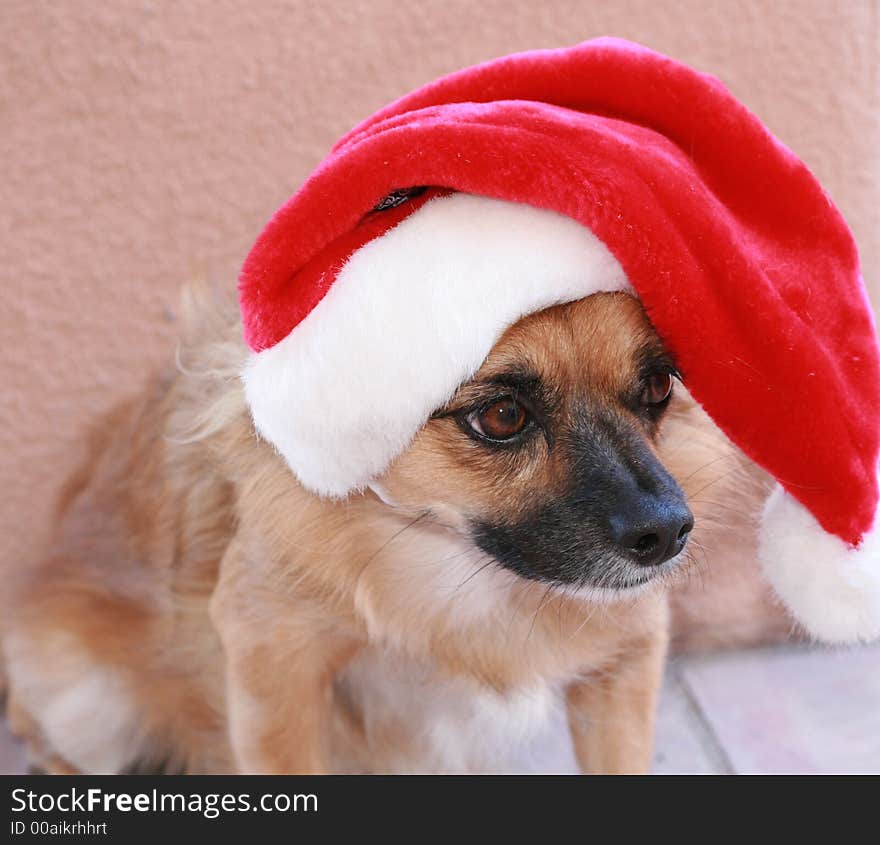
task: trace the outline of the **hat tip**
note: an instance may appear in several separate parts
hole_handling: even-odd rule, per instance
[[[813,639],[829,644],[867,643],[880,639],[880,531],[876,525],[865,534],[856,548],[837,536],[826,532],[810,512],[778,484],[764,506],[759,529],[759,556],[765,576],[786,608]]]

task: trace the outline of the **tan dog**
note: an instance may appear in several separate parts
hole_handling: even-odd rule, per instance
[[[39,566],[22,569],[5,608],[3,646],[9,679],[11,723],[28,741],[35,763],[53,771],[322,772],[509,771],[550,765],[541,757],[554,715],[564,710],[581,771],[644,772],[650,765],[654,710],[670,634],[668,587],[677,580],[691,583],[678,597],[675,636],[685,644],[758,640],[781,630],[752,574],[749,520],[763,494],[763,483],[678,387],[672,397],[673,369],[638,302],[626,294],[599,294],[528,316],[505,332],[478,373],[433,417],[373,490],[342,502],[322,500],[304,491],[279,457],[255,436],[237,376],[245,354],[236,323],[200,302],[189,302],[189,330],[178,374],[111,412],[93,432],[89,459],[63,491],[53,550]],[[726,562],[720,588],[702,587],[718,561]]]

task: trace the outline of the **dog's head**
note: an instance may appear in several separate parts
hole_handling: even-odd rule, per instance
[[[673,567],[686,545],[694,522],[682,490],[658,458],[655,443],[674,388],[675,370],[638,301],[625,293],[600,294],[532,314],[511,327],[498,341],[482,367],[442,408],[438,408],[412,445],[373,487],[383,498],[409,510],[423,513],[463,534],[493,560],[524,578],[577,589],[624,591],[644,584]]]

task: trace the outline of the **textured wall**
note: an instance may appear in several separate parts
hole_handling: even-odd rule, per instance
[[[178,285],[197,272],[233,286],[238,265],[261,225],[342,132],[378,106],[439,74],[513,50],[564,45],[605,33],[632,38],[717,75],[814,169],[857,232],[867,277],[880,280],[880,249],[875,210],[880,202],[879,0],[616,0],[544,0],[349,0],[239,3],[232,0],[129,0],[106,4],[59,0],[3,0],[0,33],[0,159],[4,170],[0,208],[0,341],[0,483],[0,562],[14,562],[29,554],[42,536],[55,487],[75,458],[84,422],[119,396],[136,388],[146,372],[171,354]]]

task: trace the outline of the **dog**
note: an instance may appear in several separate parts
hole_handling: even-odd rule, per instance
[[[788,635],[788,624],[755,575],[751,523],[767,491],[767,479],[736,450],[690,398],[639,302],[627,293],[602,293],[528,315],[505,331],[477,373],[428,419],[411,445],[369,489],[341,501],[321,499],[303,489],[273,448],[256,436],[238,378],[246,353],[233,310],[190,288],[183,309],[183,334],[177,368],[107,414],[91,431],[86,460],[62,490],[52,548],[39,565],[20,567],[6,593],[2,637],[11,727],[26,740],[34,764],[50,772],[106,773],[156,771],[204,773],[461,772],[557,770],[549,755],[564,723],[572,740],[560,751],[582,773],[641,773],[650,769],[655,706],[670,644],[676,649],[760,642]]]

